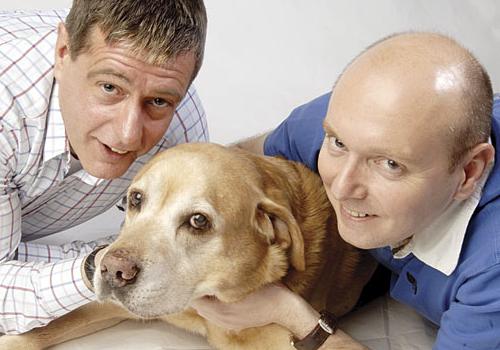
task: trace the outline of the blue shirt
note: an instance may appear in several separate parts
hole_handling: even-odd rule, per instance
[[[456,269],[448,276],[421,261],[412,254],[402,259],[395,259],[389,246],[371,250],[374,257],[392,271],[390,294],[395,299],[412,307],[418,312],[440,327],[433,349],[439,350],[450,349],[500,349],[500,144],[496,145],[500,140],[500,96],[496,95],[492,119],[492,143],[496,150],[495,163],[486,183],[479,204],[470,220]],[[306,104],[296,108],[286,120],[266,138],[263,152],[268,155],[280,155],[288,159],[300,162],[317,172],[318,155],[324,138],[322,123],[327,110],[330,94],[325,94]]]

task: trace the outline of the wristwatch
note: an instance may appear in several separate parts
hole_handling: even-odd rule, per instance
[[[92,287],[93,288],[94,287],[93,283],[93,279],[95,271],[95,258],[97,253],[101,250],[107,247],[109,245],[105,244],[107,245],[102,245],[97,247],[85,258],[84,267],[84,271],[86,276]]]
[[[335,316],[331,313],[326,310],[322,310],[320,313],[320,317],[316,326],[312,331],[301,340],[297,340],[293,338],[291,342],[292,346],[299,350],[317,350],[326,340],[329,336],[335,333],[338,327],[337,320]]]

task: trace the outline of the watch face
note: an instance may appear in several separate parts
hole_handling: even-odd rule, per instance
[[[321,327],[324,330],[329,333],[332,334],[336,331],[337,325],[337,320],[335,316],[331,313],[325,310],[322,310],[320,314],[320,318],[318,322]]]
[[[334,329],[329,326],[325,320],[321,319],[320,318],[318,322],[322,329],[327,332],[333,335]]]

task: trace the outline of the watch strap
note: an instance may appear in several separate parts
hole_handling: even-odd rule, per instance
[[[337,320],[335,316],[331,313],[326,310],[322,310],[320,313],[320,318],[315,328],[307,335],[303,339],[299,340],[292,340],[292,344],[296,349],[301,350],[316,350],[325,342],[328,337],[336,332],[337,328]]]

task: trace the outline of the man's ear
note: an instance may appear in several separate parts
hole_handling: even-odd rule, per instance
[[[56,79],[59,80],[62,73],[62,69],[65,61],[71,59],[70,55],[69,40],[69,36],[66,29],[65,24],[61,22],[58,26],[58,33],[55,50],[55,61],[54,74]]]
[[[288,209],[266,198],[260,201],[256,209],[256,223],[258,231],[265,236],[270,244],[277,244],[289,251],[289,257],[291,264],[297,271],[305,271],[304,243],[302,234],[298,225],[295,219]]]
[[[481,143],[474,147],[465,157],[463,162],[460,166],[460,171],[462,171],[462,181],[454,197],[456,200],[463,200],[469,198],[474,191],[480,179],[487,170],[489,165],[493,161],[495,153],[494,147],[488,143]]]

